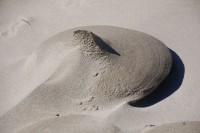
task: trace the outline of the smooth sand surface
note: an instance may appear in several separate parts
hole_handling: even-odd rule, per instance
[[[62,0],[58,1],[48,0],[37,0],[33,1],[17,0],[0,0],[0,7],[0,78],[0,132],[4,133],[18,131],[43,132],[47,127],[52,131],[67,132],[64,123],[71,129],[75,126],[68,121],[72,120],[77,121],[85,121],[85,123],[76,122],[81,128],[87,130],[84,126],[89,126],[88,130],[93,132],[97,129],[103,132],[107,130],[111,132],[139,133],[150,129],[157,132],[160,130],[166,131],[172,127],[176,129],[183,127],[181,124],[173,124],[177,122],[192,121],[200,121],[199,91],[200,57],[199,51],[200,33],[200,2],[195,0],[168,0],[170,1],[160,0],[147,1],[139,0],[118,1],[78,0]],[[76,95],[90,103],[96,102],[92,96],[85,98],[85,95],[79,95],[78,93],[83,91],[63,91],[58,88],[65,88],[62,83],[57,85],[58,81],[65,83],[66,78],[68,83],[77,80],[82,71],[75,73],[84,60],[82,60],[79,49],[70,46],[66,48],[62,41],[70,45],[65,36],[55,36],[70,28],[90,25],[108,25],[127,28],[146,33],[162,41],[167,47],[171,49],[173,64],[172,69],[167,78],[154,92],[145,98],[135,103],[132,102],[126,103],[131,99],[119,100],[124,102],[113,102],[117,104],[107,102],[98,106],[95,104],[85,104],[84,101],[76,100],[72,102],[65,100],[73,97],[72,93],[78,92]],[[88,86],[90,82],[95,83],[88,77],[89,73],[84,73],[81,77],[80,81],[86,81],[71,86]],[[95,116],[90,118],[74,117],[66,118],[69,113],[84,114],[92,114]],[[195,131],[197,129],[196,123],[189,123],[183,130]],[[171,124],[172,126],[157,127],[157,125]],[[90,73],[94,78],[96,74],[96,69]],[[51,43],[56,38],[61,42]],[[84,65],[82,66],[88,68],[98,68],[90,66]],[[112,46],[117,52],[124,49],[117,49]],[[78,105],[76,106],[69,105],[74,102]],[[37,123],[43,123],[39,129]],[[102,38],[106,33],[99,34]],[[70,94],[66,98],[64,94]],[[51,123],[57,123],[56,127]],[[103,122],[107,125],[98,124]],[[66,68],[64,73],[62,68]],[[46,89],[35,89],[37,88],[44,88]],[[44,46],[48,43],[48,47]],[[48,119],[52,119],[49,123]],[[94,120],[93,124],[90,123]]]
[[[152,129],[146,132],[147,133],[199,133],[200,131],[200,122],[197,122],[193,121],[191,122],[184,122],[174,123],[166,124],[159,126],[155,127]]]
[[[93,116],[85,115],[68,115],[70,116],[52,118],[50,119],[44,120],[40,122],[34,124],[18,131],[16,132],[19,133],[60,133],[64,133],[68,132],[73,133],[79,133],[83,132],[88,133],[122,133],[119,128],[116,127],[109,123],[103,122]]]

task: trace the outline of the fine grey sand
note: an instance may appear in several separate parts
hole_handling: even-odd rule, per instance
[[[200,133],[200,122],[194,121],[185,121],[187,122],[181,122],[175,123],[165,124],[160,126],[152,127],[154,128],[144,133]]]
[[[19,131],[23,132],[40,132],[71,132],[64,128],[74,129],[73,119],[82,130],[96,132],[95,127],[100,132],[104,132],[143,133],[151,130],[157,132],[161,130],[166,131],[186,131],[190,132],[197,131],[200,118],[199,94],[200,56],[199,52],[200,32],[200,1],[196,0],[153,0],[149,1],[139,0],[129,0],[125,1],[109,0],[60,0],[56,1],[52,0],[0,0],[0,133],[10,133]],[[106,56],[106,65],[100,65],[97,60],[87,58],[90,62],[85,65],[87,52],[83,55],[80,47],[74,47],[80,40],[75,41],[73,47],[68,39],[73,37],[73,31],[66,35],[64,30],[70,29],[74,27],[87,26],[92,25],[108,25],[118,27],[122,27],[142,32],[152,36],[163,42],[170,50],[172,57],[173,64],[170,72],[167,77],[156,89],[152,88],[153,92],[143,91],[142,95],[132,92],[132,94],[126,93],[123,94],[117,89],[127,85],[117,85],[117,88],[111,88],[108,94],[111,99],[104,99],[105,90],[97,94],[93,93],[79,94],[85,91],[87,87],[93,88],[92,83],[97,85],[101,80],[102,75],[113,75],[113,73],[109,74],[106,71],[110,71],[110,63],[107,59],[112,59],[112,64],[121,62],[120,67],[131,70],[133,68],[127,68],[128,65],[117,59],[125,57],[122,53],[123,48],[110,44],[107,35],[113,35],[103,31],[101,33],[91,29],[75,29],[91,31],[105,42],[109,44],[113,50],[107,53],[110,57]],[[106,78],[113,82],[119,81],[132,83],[122,77],[126,75],[122,73],[120,77],[116,76],[112,79]],[[78,90],[70,91],[67,89],[72,82],[78,83],[71,86]],[[120,34],[121,36],[115,36],[116,40],[121,40],[124,35],[120,32],[114,34]],[[132,58],[132,62],[127,62],[130,66],[136,60]],[[150,60],[152,65],[157,63]],[[155,57],[150,55],[147,59]],[[113,89],[117,93],[111,93]],[[123,68],[117,71],[122,72]],[[145,83],[143,87],[149,85]],[[100,70],[95,68],[104,68]],[[151,71],[150,75],[155,72]],[[131,52],[129,56],[133,56]],[[106,70],[104,74],[102,70]],[[101,94],[98,99],[98,94]]]
[[[135,101],[142,98],[150,93],[165,79],[169,72],[172,64],[172,58],[169,50],[162,42],[148,35],[137,31],[114,27],[106,26],[92,26],[88,27],[82,27],[68,30],[58,34],[44,42],[38,49],[25,59],[12,66],[7,73],[11,71],[18,71],[21,78],[19,82],[19,77],[12,73],[7,76],[12,77],[17,77],[12,81],[19,86],[28,86],[34,90],[27,96],[16,106],[0,118],[1,132],[11,132],[23,127],[28,124],[38,120],[51,117],[58,113],[62,114],[79,113],[88,113],[107,111],[112,112],[113,109],[120,105],[131,101]],[[5,82],[5,88],[8,90],[12,90],[14,86],[9,88]],[[9,77],[7,81],[8,83],[10,78]],[[27,78],[29,81],[25,82]]]
[[[45,133],[49,132],[54,133],[67,133],[65,132],[74,133],[82,133],[80,132],[89,133],[122,133],[120,130],[120,129],[109,123],[103,122],[98,119],[100,118],[95,118],[94,116],[84,115],[68,115],[70,116],[52,118],[50,119],[44,120],[40,122],[34,124],[18,131],[17,133]]]

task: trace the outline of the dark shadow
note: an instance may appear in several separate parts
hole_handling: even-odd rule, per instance
[[[119,56],[121,55],[106,43],[99,37],[93,33],[92,34],[93,38],[96,44],[102,49],[112,54],[114,54]]]
[[[184,65],[181,59],[180,58],[174,51],[170,50],[171,54],[172,54],[173,64],[170,72],[166,79],[160,84],[156,90],[144,98],[136,102],[129,102],[129,106],[130,105],[134,107],[148,107],[157,103],[166,98],[175,92],[181,85],[184,77],[185,69]]]

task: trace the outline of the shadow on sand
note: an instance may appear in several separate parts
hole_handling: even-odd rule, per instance
[[[178,55],[173,51],[170,48],[171,55],[172,53],[173,64],[170,72],[166,79],[160,84],[156,90],[144,98],[136,102],[129,102],[129,106],[130,105],[134,107],[148,107],[157,103],[161,101],[166,98],[172,94],[177,90],[178,90],[182,83],[184,77],[185,69],[184,65],[182,61]]]
[[[92,34],[93,38],[97,45],[102,49],[112,54],[114,54],[119,56],[121,55],[106,43],[99,37],[93,33]]]

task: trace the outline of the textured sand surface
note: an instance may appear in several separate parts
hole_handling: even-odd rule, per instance
[[[174,129],[183,126],[174,122],[193,121],[200,121],[200,108],[199,103],[200,99],[199,92],[200,56],[199,52],[200,32],[200,2],[196,0],[155,0],[149,1],[139,0],[117,1],[113,0],[109,1],[103,0],[61,0],[57,1],[49,0],[36,0],[32,1],[20,0],[1,0],[0,3],[0,96],[0,132],[9,132],[16,131],[33,123],[37,124],[42,118],[49,119],[65,117],[66,108],[70,106],[67,103],[59,109],[60,103],[65,103],[63,96],[64,93],[58,89],[53,90],[51,85],[64,78],[71,79],[65,75],[76,75],[71,72],[75,72],[81,61],[78,48],[76,49],[66,48],[63,44],[59,42],[55,45],[51,45],[47,48],[44,43],[49,44],[55,39],[51,37],[68,29],[75,27],[94,25],[108,25],[127,28],[143,32],[161,40],[171,50],[173,62],[172,70],[166,80],[150,95],[136,103],[120,104],[112,109],[108,109],[101,112],[102,108],[98,106],[83,108],[83,114],[91,112],[96,116],[92,118],[96,123],[103,122],[109,126],[102,125],[102,130],[109,129],[127,133],[141,133],[160,125],[170,124],[175,125]],[[36,88],[44,87],[40,86],[48,80],[45,93],[39,93],[44,97],[50,94],[52,97],[46,97],[45,101],[50,101],[46,105],[41,107],[42,99],[37,99],[38,103],[34,104],[34,100],[29,100],[23,103],[22,101],[26,101],[26,97],[32,96],[33,99]],[[58,130],[47,123],[46,127],[51,127],[52,131]],[[78,107],[86,105],[78,101]],[[80,121],[85,121],[89,123],[90,119],[80,119]],[[93,97],[88,97],[87,101],[93,101]],[[188,130],[192,130],[193,126],[186,126]],[[93,81],[84,77],[83,81]],[[53,97],[59,97],[60,99],[56,101]],[[66,68],[63,74],[61,67]],[[87,86],[90,82],[85,83],[79,82]],[[61,125],[60,132],[65,129]],[[95,69],[92,77],[97,74]],[[50,42],[43,42],[50,38]],[[26,109],[24,112],[29,112],[23,114],[24,106]],[[43,58],[36,60],[38,56]],[[60,36],[61,40],[66,37]],[[114,49],[119,53],[119,49]],[[45,51],[42,55],[40,51]],[[54,78],[48,78],[53,75]],[[194,127],[194,130],[199,128]],[[19,115],[17,119],[14,118]],[[54,74],[55,70],[57,74]],[[160,129],[165,130],[165,128]]]
[[[28,86],[34,90],[12,109],[5,114],[0,119],[0,128],[2,132],[12,132],[26,125],[35,121],[54,116],[57,112],[62,115],[72,113],[86,113],[101,112],[107,110],[111,111],[118,106],[129,101],[135,101],[142,98],[152,92],[167,76],[171,68],[172,62],[172,58],[169,50],[162,42],[146,34],[132,30],[107,26],[92,26],[88,27],[82,27],[65,31],[54,36],[46,41],[35,51],[25,59],[16,63],[19,68],[13,70],[21,72],[19,74],[22,78],[23,85],[18,81],[19,77],[12,73],[11,77],[16,77],[13,81],[17,86]],[[12,90],[17,87],[7,87],[10,77],[6,81],[4,88],[7,90]],[[96,33],[107,41],[106,43],[94,33]],[[37,85],[31,83],[36,80],[38,80]]]

